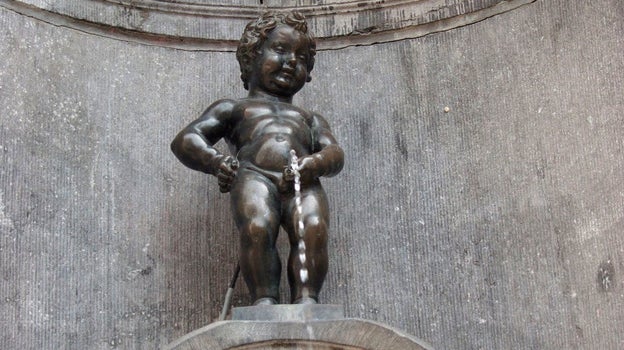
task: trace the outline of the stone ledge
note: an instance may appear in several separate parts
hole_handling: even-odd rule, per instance
[[[386,325],[367,320],[351,318],[341,318],[342,307],[335,305],[279,305],[277,306],[258,306],[234,309],[233,314],[234,318],[247,318],[247,320],[218,321],[192,332],[176,340],[164,349],[169,350],[279,349],[354,350],[364,349],[377,350],[427,350],[433,348],[425,342]]]
[[[330,305],[326,304],[308,305],[299,305],[281,304],[283,305],[259,306],[241,307],[233,308],[232,313],[232,321],[262,321],[285,322],[291,321],[295,322],[323,320],[333,320],[344,319],[344,311],[342,305]]]

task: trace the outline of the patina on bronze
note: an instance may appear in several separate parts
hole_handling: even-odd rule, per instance
[[[198,118],[181,131],[172,142],[171,148],[180,161],[187,167],[216,176],[221,192],[230,192],[231,207],[240,236],[240,267],[255,305],[278,303],[281,266],[276,246],[280,225],[288,234],[291,247],[288,263],[288,274],[292,303],[316,303],[328,269],[327,243],[329,216],[327,199],[319,178],[337,174],[343,168],[344,154],[334,137],[326,120],[320,115],[292,105],[293,96],[311,79],[310,73],[314,65],[315,44],[302,14],[291,12],[287,13],[267,13],[247,25],[237,50],[244,86],[249,92],[246,98],[220,100],[214,103]],[[302,279],[298,272],[302,267],[297,255],[298,238],[293,180],[288,167],[291,149],[296,152],[299,162],[301,204],[304,229],[301,235],[305,244],[307,279]],[[225,139],[234,157],[222,154],[212,146],[221,139]]]

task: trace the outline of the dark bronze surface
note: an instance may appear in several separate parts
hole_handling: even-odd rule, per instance
[[[280,262],[276,248],[276,241],[280,225],[288,233],[291,249],[288,264],[288,275],[291,291],[291,302],[316,302],[328,268],[327,247],[327,234],[329,219],[327,199],[319,178],[337,174],[342,169],[344,156],[333,135],[326,120],[320,115],[292,105],[292,98],[310,78],[310,72],[314,64],[315,45],[303,16],[296,13],[282,14],[268,13],[247,25],[237,52],[245,88],[249,90],[248,98],[236,100],[225,99],[215,102],[198,118],[181,131],[172,142],[171,149],[182,163],[190,168],[216,176],[221,192],[230,192],[232,210],[237,227],[240,232],[240,266],[253,301],[259,303],[275,303],[279,300]],[[299,171],[301,175],[302,217],[304,224],[303,238],[306,248],[308,280],[303,282],[298,272],[302,265],[296,257],[299,237],[295,229],[297,219],[292,175],[288,167],[290,150],[295,150],[299,158]],[[223,155],[212,146],[221,139],[225,140],[234,156]]]

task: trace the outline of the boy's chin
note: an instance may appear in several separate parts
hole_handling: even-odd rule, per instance
[[[276,89],[277,90],[278,90],[294,94],[295,93],[299,91],[303,86],[305,84],[301,83],[295,83],[291,81],[277,81],[276,83],[275,81]]]
[[[304,84],[305,83],[299,83],[295,84],[291,83],[286,83],[281,86],[280,85],[280,90],[284,92],[287,95],[292,96],[294,95],[303,88]]]
[[[301,89],[286,88],[282,88],[280,89],[273,89],[272,91],[268,91],[270,94],[283,97],[292,97]]]

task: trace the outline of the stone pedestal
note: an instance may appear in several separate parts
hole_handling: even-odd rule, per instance
[[[234,349],[238,350],[263,349],[298,350],[303,349],[326,350],[358,350],[362,349],[409,350],[433,349],[427,343],[385,325],[363,319],[345,318],[342,307],[337,305],[277,305],[273,306],[258,306],[234,308],[232,314],[232,320],[216,322],[183,336],[166,347],[167,350],[211,350]]]

